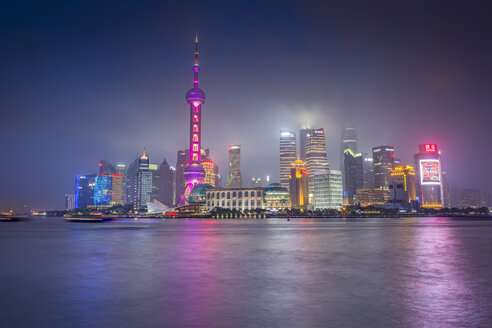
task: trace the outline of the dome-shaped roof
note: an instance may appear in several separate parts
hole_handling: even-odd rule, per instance
[[[193,204],[205,203],[206,199],[206,190],[209,189],[214,188],[210,185],[208,184],[200,184],[195,186],[192,190],[189,195],[189,201],[192,205]]]
[[[200,101],[198,102],[204,103],[205,99],[205,95],[204,91],[198,88],[192,88],[187,92],[186,97],[187,103],[190,104],[195,101]]]

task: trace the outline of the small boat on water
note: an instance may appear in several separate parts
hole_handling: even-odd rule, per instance
[[[110,221],[114,219],[114,217],[113,216],[105,215],[90,215],[82,216],[75,215],[71,216],[65,216],[64,218],[66,222],[101,222]]]
[[[0,215],[0,222],[13,222],[26,220],[29,217],[26,215]]]

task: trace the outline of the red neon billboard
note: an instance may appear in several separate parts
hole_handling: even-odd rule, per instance
[[[437,148],[437,145],[435,144],[424,144],[424,148],[425,152],[436,152]]]

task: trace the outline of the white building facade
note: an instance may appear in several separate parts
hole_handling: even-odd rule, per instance
[[[343,203],[343,189],[342,172],[339,170],[324,170],[313,172],[314,198],[315,200],[314,209],[334,209],[341,210]]]

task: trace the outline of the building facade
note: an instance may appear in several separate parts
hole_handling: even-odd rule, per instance
[[[387,187],[385,188],[363,188],[357,189],[356,194],[356,198],[357,202],[361,207],[374,206],[379,207],[386,206],[389,202],[390,197],[389,188]]]
[[[285,210],[289,208],[289,191],[280,184],[278,183],[273,183],[269,185],[264,189],[264,204],[263,208],[268,210],[274,212]]]
[[[362,153],[354,153],[352,149],[346,148],[344,152],[344,167],[345,189],[344,195],[347,199],[347,204],[353,205],[355,196],[356,190],[363,187],[364,183],[363,175],[364,171],[364,158]]]
[[[364,162],[363,167],[363,187],[366,188],[374,188],[374,168],[372,155],[370,156],[366,153],[364,153],[364,159],[363,157]]]
[[[228,173],[228,177],[226,185],[226,188],[242,188],[242,181],[240,163],[240,145],[230,145],[228,149],[229,149],[228,157],[229,161],[228,168],[229,169]]]
[[[419,144],[419,152],[415,154],[416,179],[416,192],[420,206],[426,208],[443,208],[443,192],[440,153],[437,144]]]
[[[415,170],[412,166],[406,165],[401,165],[399,166],[395,166],[390,172],[390,186],[395,184],[401,185],[402,191],[402,197],[403,201],[407,204],[411,202],[416,200]],[[393,190],[397,187],[393,186]]]
[[[343,191],[342,172],[339,170],[331,170],[317,171],[313,172],[314,190],[314,209],[334,209],[341,210],[343,203]]]
[[[388,188],[389,183],[390,179],[390,171],[394,166],[394,148],[391,146],[378,146],[372,148],[373,154],[374,178],[374,188]]]
[[[136,175],[134,184],[135,188],[133,205],[135,209],[147,209],[147,203],[151,201],[152,197],[153,189],[152,172],[150,169],[150,163],[149,158],[144,147],[143,155],[139,158],[138,165],[138,170]]]
[[[75,208],[80,209],[85,209],[89,206],[94,205],[94,192],[96,173],[91,175],[79,175],[76,177],[75,200]]]
[[[290,164],[295,161],[297,157],[296,140],[296,134],[290,131],[282,130],[280,133],[280,179],[281,185],[285,188],[289,189],[289,176],[292,165]]]
[[[167,162],[165,158],[159,167],[160,175],[160,187],[158,200],[163,204],[169,207],[173,207],[175,200],[175,184],[176,170],[173,166],[172,168]]]
[[[321,171],[329,169],[329,164],[327,158],[327,153],[324,129],[322,128],[308,130],[306,142],[306,163],[305,167],[308,172],[308,181],[310,193],[310,203],[314,203],[314,188],[313,177],[311,172],[317,171]]]
[[[263,208],[263,196],[264,188],[230,188],[220,189],[214,188],[206,190],[206,207],[209,211],[215,208],[220,208],[232,210],[235,209],[239,211],[252,210]]]
[[[299,159],[291,163],[291,170],[289,178],[289,185],[290,205],[292,209],[297,209],[307,211],[309,204],[309,190],[308,173],[305,168],[305,164],[306,163]]]

